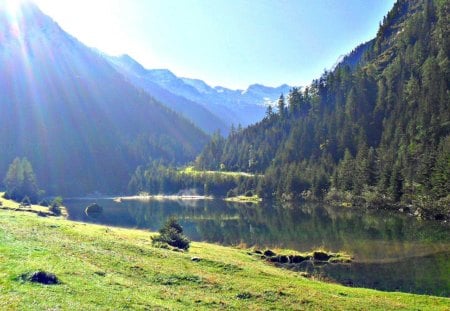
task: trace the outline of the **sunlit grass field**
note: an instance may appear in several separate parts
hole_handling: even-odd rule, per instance
[[[399,293],[390,293],[364,289],[349,288],[308,279],[297,273],[277,268],[249,254],[248,250],[194,242],[187,253],[152,247],[151,240],[152,233],[146,231],[114,228],[68,221],[62,218],[40,217],[32,213],[0,209],[0,310],[190,310],[217,309],[264,310],[268,309],[289,310],[449,310],[450,299]],[[56,285],[43,285],[23,281],[19,276],[38,270],[54,273],[62,283]],[[201,261],[193,261],[191,257],[199,257]]]

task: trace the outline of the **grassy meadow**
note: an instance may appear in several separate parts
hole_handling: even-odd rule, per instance
[[[340,285],[325,283],[306,278],[297,273],[275,267],[249,254],[247,250],[204,243],[192,242],[189,252],[184,253],[152,246],[151,237],[154,233],[141,230],[122,229],[96,225],[72,222],[60,217],[40,217],[33,213],[0,209],[0,310],[204,310],[208,309],[247,310],[444,310],[450,309],[450,299],[401,293],[390,293],[367,289],[349,288]],[[24,281],[20,276],[39,270],[55,273],[61,283],[57,285],[45,285]],[[198,257],[200,261],[193,261],[192,257]]]

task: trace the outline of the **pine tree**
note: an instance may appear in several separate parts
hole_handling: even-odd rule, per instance
[[[445,140],[443,140],[440,146],[438,155],[436,161],[431,178],[431,182],[433,191],[433,196],[438,199],[446,196],[450,195],[450,136],[447,136]]]
[[[345,149],[344,157],[340,163],[337,169],[338,173],[338,188],[345,191],[353,189],[354,183],[355,165],[354,160],[349,150]]]
[[[37,203],[39,195],[39,190],[34,172],[31,163],[25,158],[15,158],[9,167],[8,171],[4,180],[4,184],[6,188],[7,194],[11,199],[18,201],[22,201],[26,197],[28,197],[32,203]]]
[[[285,102],[284,96],[285,95],[281,94],[278,100],[277,106],[278,108],[278,112],[281,118],[284,118],[286,113]]]

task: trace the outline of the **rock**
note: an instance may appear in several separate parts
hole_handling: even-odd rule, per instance
[[[281,255],[279,256],[278,257],[279,262],[278,260],[278,262],[283,263],[289,263],[289,257],[285,255]]]
[[[37,216],[42,217],[47,217],[47,214],[41,211],[40,210],[37,214]]]
[[[271,257],[266,257],[266,260],[270,262],[279,262],[279,256],[275,256]]]
[[[87,214],[92,214],[101,213],[103,211],[103,207],[102,207],[96,203],[94,203],[86,207],[85,212]]]
[[[291,263],[300,263],[304,261],[309,259],[308,257],[304,257],[299,255],[291,255],[290,258]]]
[[[259,255],[263,254],[262,251],[258,250],[255,250],[254,253],[257,254],[261,254]]]
[[[275,256],[276,254],[276,253],[272,251],[269,249],[265,251],[264,254],[265,256],[270,257]]]
[[[192,256],[191,261],[196,262],[202,261],[201,260],[201,258],[199,257],[193,257]]]
[[[319,261],[326,261],[331,258],[331,255],[328,254],[324,252],[320,251],[315,251],[313,254],[313,259]]]
[[[52,285],[59,284],[60,282],[56,276],[55,274],[43,271],[37,271],[32,273],[26,277],[27,280],[34,283],[38,283],[48,285]]]
[[[314,271],[315,267],[315,264],[310,260],[306,260],[296,265],[296,269],[298,269],[300,271]]]

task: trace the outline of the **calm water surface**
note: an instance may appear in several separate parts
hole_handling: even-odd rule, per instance
[[[151,201],[147,202],[133,201],[115,202],[111,199],[79,199],[65,201],[71,220],[103,224],[113,226],[148,229],[156,232],[170,216],[176,216],[184,228],[186,235],[196,241],[205,241],[229,245],[242,244],[264,248],[280,247],[303,251],[309,251],[320,247],[332,251],[345,251],[354,257],[353,264],[337,264],[320,266],[308,265],[301,268],[322,278],[350,286],[367,287],[390,291],[398,291],[445,296],[450,296],[450,226],[435,222],[421,221],[409,216],[386,212],[362,212],[354,209],[342,208],[334,208],[321,204],[304,203],[293,206],[279,206],[272,204],[255,205],[238,203],[229,203],[217,200],[177,201]],[[89,216],[84,211],[87,205],[95,201],[105,208],[101,214]]]

